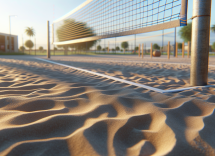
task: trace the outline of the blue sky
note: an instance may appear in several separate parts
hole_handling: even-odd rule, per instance
[[[47,40],[46,41],[47,35],[46,29],[47,19],[51,23],[55,20],[61,17],[75,8],[79,5],[86,1],[84,0],[29,0],[0,0],[0,32],[5,33],[9,33],[9,15],[16,15],[19,17],[11,17],[11,33],[17,35],[19,39],[19,46],[23,45],[22,44],[22,35],[25,40],[30,38],[25,35],[24,31],[26,27],[32,27],[35,29],[36,35],[33,39],[36,38],[37,47],[41,45],[45,47]],[[192,18],[192,6],[193,0],[188,0],[188,18]],[[211,24],[215,24],[215,9],[215,5],[214,0],[212,2],[212,11]],[[162,32],[154,32],[152,33],[141,34],[144,35],[149,36],[160,33]],[[211,33],[211,42],[215,42],[215,34]],[[169,34],[169,39],[173,39],[173,34]],[[173,29],[167,30],[164,32],[173,31]],[[181,41],[179,37],[177,37],[177,41]],[[177,28],[177,31],[181,29]],[[157,40],[154,37],[153,40]]]

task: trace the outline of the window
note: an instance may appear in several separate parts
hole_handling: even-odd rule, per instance
[[[11,40],[12,45],[14,45],[14,37],[12,37]]]

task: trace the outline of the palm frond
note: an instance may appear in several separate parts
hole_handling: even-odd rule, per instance
[[[32,26],[31,28],[29,27],[28,26],[25,30],[26,35],[28,35],[30,37],[35,35],[35,32]]]

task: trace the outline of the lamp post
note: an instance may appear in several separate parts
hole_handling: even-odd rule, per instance
[[[9,49],[11,53],[11,26],[10,17],[14,17],[12,16],[17,17],[16,15],[9,15],[9,31],[10,35],[9,40]]]

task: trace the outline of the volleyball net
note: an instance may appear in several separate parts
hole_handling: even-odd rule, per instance
[[[58,45],[73,45],[78,44],[88,43],[88,46],[92,46],[96,40],[115,37],[124,36],[143,33],[155,31],[177,27],[187,25],[187,0],[88,0],[67,14],[52,23],[52,40],[53,44]]]

